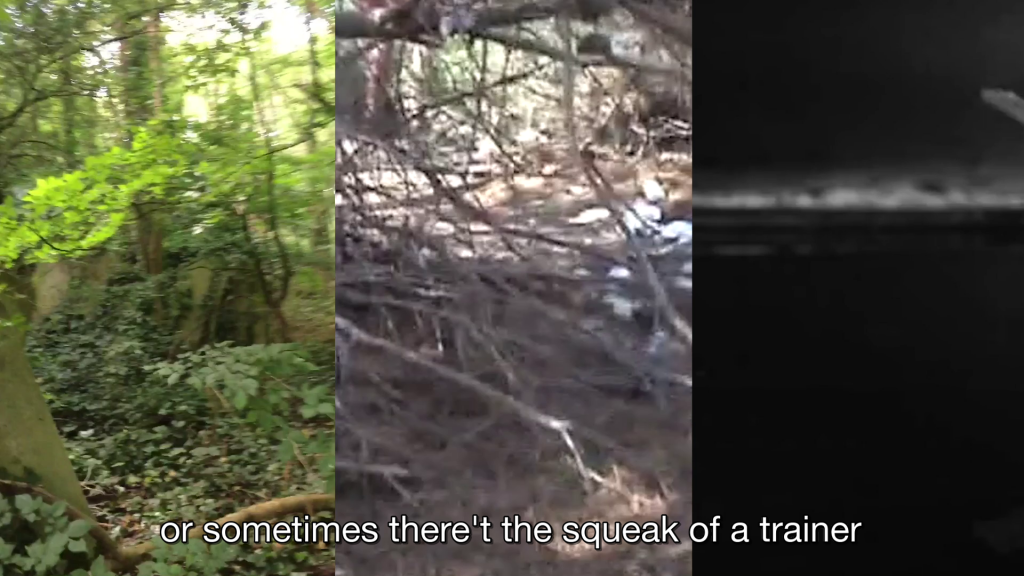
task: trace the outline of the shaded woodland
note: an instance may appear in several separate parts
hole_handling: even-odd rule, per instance
[[[394,514],[433,522],[510,515],[559,526],[564,520],[658,520],[662,514],[690,526],[690,353],[692,349],[691,174],[691,8],[684,2],[513,2],[413,3],[370,17],[366,3],[342,5],[336,19],[336,204],[337,518],[384,521]],[[413,546],[386,542],[337,547],[337,574],[485,575],[600,574],[680,575],[690,573],[690,545],[683,528],[680,545],[611,545],[598,552],[584,544],[485,544]]]
[[[334,551],[328,544],[166,545],[155,539],[161,523],[238,518],[280,520],[307,514],[331,516],[334,483],[331,337],[332,227],[330,196],[332,51],[329,6],[319,1],[197,2],[4,0],[0,2],[0,574],[68,575],[135,574],[181,575],[331,573]]]

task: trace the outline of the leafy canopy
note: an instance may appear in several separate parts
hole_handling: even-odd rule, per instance
[[[128,219],[133,200],[144,191],[151,197],[160,197],[184,175],[189,161],[185,142],[149,129],[136,130],[130,150],[116,146],[104,154],[86,158],[83,169],[37,180],[36,187],[21,194],[7,194],[0,208],[0,267],[9,266],[16,262],[49,262],[95,249],[110,239]]]

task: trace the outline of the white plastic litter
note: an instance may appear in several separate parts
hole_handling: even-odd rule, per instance
[[[661,196],[652,188],[644,191],[644,198],[636,199],[624,215],[626,226],[648,258],[660,279],[669,291],[686,298],[692,297],[692,257],[693,223],[686,219],[666,220],[661,205],[665,198],[663,192]],[[613,314],[621,318],[630,319],[646,312],[648,317],[653,316],[651,297],[640,286],[638,279],[644,277],[635,263],[631,267],[616,265],[607,269],[604,293],[601,298]],[[651,326],[643,351],[654,365],[665,365],[665,356],[679,349],[679,344],[668,345],[671,338],[663,327],[656,324]],[[682,379],[689,386],[692,382],[687,373]]]

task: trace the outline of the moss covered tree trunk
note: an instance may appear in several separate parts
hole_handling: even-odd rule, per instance
[[[61,437],[30,366],[25,348],[27,328],[33,315],[35,301],[31,266],[24,266],[14,269],[0,269],[0,337],[0,479],[23,481],[38,485],[91,518],[84,495],[70,461]]]
[[[310,83],[310,89],[313,94],[319,96],[321,92],[319,65],[317,55],[318,49],[317,45],[318,41],[313,25],[313,21],[322,14],[315,0],[306,0],[305,5],[306,10],[305,23],[308,35],[308,48]],[[312,216],[312,223],[310,239],[312,248],[317,249],[330,247],[329,226],[333,196],[329,199],[324,194],[321,202],[315,203],[310,209]],[[306,133],[308,152],[311,156],[317,152],[316,127],[320,112],[316,99],[310,99],[308,106],[309,119]]]
[[[119,55],[122,90],[121,99],[124,111],[125,126],[143,125],[150,119],[159,117],[163,107],[162,72],[162,31],[159,9],[148,16],[145,38],[131,38],[121,42]],[[136,239],[144,272],[155,281],[153,319],[159,324],[165,320],[163,285],[156,278],[164,271],[164,219],[151,194],[142,191],[135,200],[133,206],[136,218]],[[127,21],[119,21],[114,30],[120,33],[129,28]],[[132,134],[126,133],[129,140]]]

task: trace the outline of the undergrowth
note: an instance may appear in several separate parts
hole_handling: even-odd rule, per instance
[[[333,352],[328,342],[239,346],[224,341],[168,358],[175,335],[153,321],[151,283],[131,282],[104,289],[91,307],[71,298],[32,332],[29,350],[35,371],[90,504],[92,514],[114,539],[127,544],[153,540],[163,522],[189,520],[199,525],[251,505],[286,495],[334,491]],[[8,499],[0,495],[0,574],[108,574],[96,557],[83,524],[65,517],[62,503],[51,504],[25,493]],[[138,575],[303,574],[315,567],[335,563],[331,544],[206,545],[193,540],[190,544],[160,545],[138,569]],[[319,272],[305,271],[295,309],[317,311],[328,290],[317,284]]]

